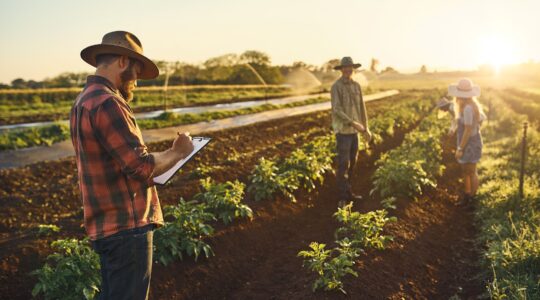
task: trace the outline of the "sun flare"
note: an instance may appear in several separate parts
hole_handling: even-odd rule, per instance
[[[515,47],[510,41],[499,36],[486,36],[480,40],[480,63],[485,64],[491,65],[494,69],[496,73],[500,73],[499,72],[503,66],[516,63],[517,61]]]

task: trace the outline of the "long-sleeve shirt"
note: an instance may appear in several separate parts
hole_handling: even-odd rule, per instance
[[[346,134],[352,134],[357,133],[356,129],[351,125],[353,121],[361,123],[367,130],[368,126],[368,122],[365,104],[363,98],[361,88],[358,82],[341,77],[332,85],[331,92],[332,116],[332,126],[335,133]]]
[[[141,132],[135,120],[132,110],[116,88],[105,78],[98,76],[89,76],[83,91],[78,96],[71,110],[70,117],[70,128],[72,141],[75,151],[84,215],[84,223],[87,233],[92,240],[103,238],[123,230],[141,227],[148,224],[163,225],[163,217],[157,193],[152,180],[155,164],[154,157],[147,152],[147,148],[143,141]]]

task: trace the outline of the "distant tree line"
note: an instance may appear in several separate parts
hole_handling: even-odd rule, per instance
[[[315,66],[299,61],[295,62],[290,65],[272,65],[270,57],[266,53],[254,50],[249,50],[239,54],[227,54],[211,58],[200,64],[192,64],[180,62],[155,61],[161,73],[157,78],[150,80],[142,80],[137,83],[141,86],[163,86],[166,81],[168,85],[196,85],[207,84],[212,85],[217,84],[230,85],[253,84],[286,84],[286,75],[298,68],[302,68],[311,72],[322,82],[330,82],[335,80],[337,72],[333,68],[340,63],[340,59],[332,59],[320,66]],[[27,89],[81,87],[85,84],[88,73],[77,73],[67,72],[54,77],[45,79],[41,81],[29,80],[18,78],[7,84],[0,83],[0,89]],[[372,58],[370,71],[374,73],[398,72],[390,67],[378,72],[379,61]]]
[[[177,62],[155,61],[160,70],[160,74],[157,78],[150,80],[142,80],[137,83],[141,86],[163,86],[167,79],[169,85],[231,84],[279,84],[284,83],[284,77],[293,66],[273,66],[268,55],[259,51],[250,50],[240,54],[227,54],[211,58],[200,64],[191,64],[183,62]],[[41,81],[27,80],[20,78],[15,79],[9,84],[4,84],[0,83],[0,89],[29,89],[79,87],[83,86],[89,73],[75,73],[67,72],[54,77],[45,79]]]
[[[168,75],[168,85],[175,85],[219,84],[281,84],[285,80],[279,66],[272,66],[270,58],[268,55],[262,52],[250,50],[245,52],[240,55],[234,54],[227,54],[208,59],[201,65],[190,64],[181,62],[174,62],[156,61],[161,73],[156,79],[141,81],[140,85],[163,85]]]
[[[76,73],[66,72],[52,78],[48,78],[42,81],[28,80],[28,81],[21,78],[14,79],[10,85],[0,83],[0,89],[5,89],[9,88],[18,89],[28,89],[51,88],[78,87],[84,84],[89,73]]]

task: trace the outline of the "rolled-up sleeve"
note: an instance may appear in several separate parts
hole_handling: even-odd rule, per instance
[[[93,118],[94,120],[93,124],[96,137],[100,143],[112,157],[121,167],[123,173],[132,178],[138,181],[144,181],[149,185],[153,185],[153,175],[155,164],[153,155],[149,154],[143,140],[140,132],[130,111],[112,97],[106,100],[95,110]]]

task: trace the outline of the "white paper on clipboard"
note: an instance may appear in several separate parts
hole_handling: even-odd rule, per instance
[[[194,150],[185,158],[177,162],[174,166],[164,173],[158,176],[153,178],[153,181],[158,184],[164,184],[186,163],[200,150],[211,140],[211,138],[203,137],[193,137],[192,139]]]

